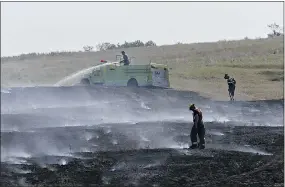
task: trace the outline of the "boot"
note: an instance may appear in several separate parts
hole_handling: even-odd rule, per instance
[[[205,149],[205,144],[199,144],[199,149]]]
[[[188,148],[193,149],[199,148],[198,147],[198,145],[197,144],[193,144]]]

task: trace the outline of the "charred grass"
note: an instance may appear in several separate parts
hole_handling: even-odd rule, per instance
[[[256,145],[262,149],[267,147],[274,155],[261,155],[257,154],[233,151],[208,149],[201,151],[197,151],[191,155],[183,154],[178,154],[174,149],[151,149],[120,151],[109,151],[93,153],[77,153],[83,157],[74,160],[65,165],[61,165],[55,164],[42,167],[35,163],[31,165],[18,165],[19,168],[32,171],[29,173],[21,174],[10,171],[8,164],[2,164],[1,169],[1,181],[3,186],[17,186],[21,183],[30,186],[113,186],[273,186],[284,185],[284,136],[282,127],[270,128],[272,127],[236,127],[233,134],[235,143]],[[160,164],[144,166],[140,164],[150,158],[158,158],[156,157],[165,158]]]

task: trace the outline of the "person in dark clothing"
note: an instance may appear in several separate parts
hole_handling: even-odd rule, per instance
[[[192,149],[198,148],[203,149],[205,148],[205,127],[203,122],[203,118],[202,111],[193,104],[192,103],[189,107],[189,111],[190,109],[193,113],[193,123],[194,123],[192,127],[190,136],[192,144],[190,147]],[[200,141],[198,145],[197,138],[197,133]]]
[[[121,52],[122,56],[123,54],[123,60],[119,62],[121,63],[124,63],[124,65],[129,65],[130,64],[128,56],[126,55],[124,51]]]
[[[228,74],[225,74],[224,79],[227,79],[228,89],[230,100],[234,100],[234,95],[235,91],[236,83],[235,79],[230,77]]]

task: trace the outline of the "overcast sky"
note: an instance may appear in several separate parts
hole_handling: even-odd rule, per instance
[[[82,50],[83,45],[90,45],[94,46],[101,42],[122,43],[126,41],[142,40],[144,42],[151,40],[155,41],[159,45],[180,42],[190,43],[195,42],[215,41],[225,39],[240,39],[246,37],[252,38],[259,37],[265,37],[269,30],[266,25],[275,22],[283,26],[283,2],[169,2],[89,2],[6,2],[1,4],[1,56],[17,55],[22,53],[37,52],[47,52],[59,50]]]

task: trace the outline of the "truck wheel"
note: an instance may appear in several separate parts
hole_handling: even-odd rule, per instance
[[[136,79],[134,78],[132,78],[128,81],[127,86],[130,87],[138,87],[138,83]]]
[[[81,80],[80,84],[85,85],[90,85],[90,83],[89,79],[85,78]]]

